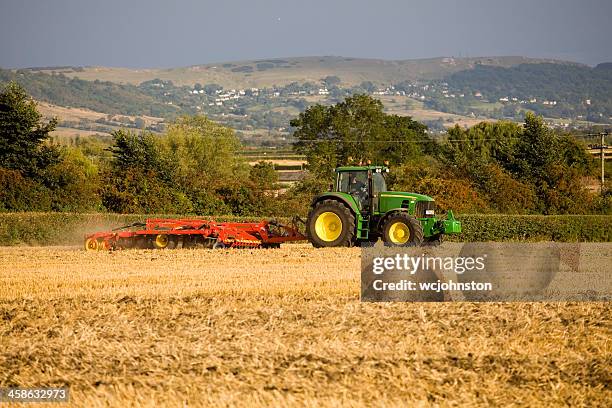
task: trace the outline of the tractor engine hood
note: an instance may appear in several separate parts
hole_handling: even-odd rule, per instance
[[[379,194],[379,211],[383,213],[400,208],[410,209],[411,212],[414,212],[417,217],[433,216],[434,214],[435,204],[434,200],[430,197],[422,194],[405,192],[383,192]],[[431,214],[426,214],[426,211],[431,211]]]
[[[435,201],[432,197],[425,195],[416,193],[406,192],[384,192],[380,193],[380,198],[390,199],[394,198],[402,201],[406,200],[413,201]]]

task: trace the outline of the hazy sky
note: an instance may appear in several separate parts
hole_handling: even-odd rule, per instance
[[[17,67],[67,65],[95,65],[137,67],[170,67],[239,60],[278,57],[329,55],[393,59],[407,59],[442,56],[470,56],[515,55],[557,58],[593,64],[612,60],[612,0],[282,0],[170,0],[0,0],[0,67]]]

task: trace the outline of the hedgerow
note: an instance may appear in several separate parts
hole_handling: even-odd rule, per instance
[[[612,238],[612,216],[602,215],[553,215],[549,216],[539,215],[483,215],[465,214],[457,217],[462,223],[463,234],[451,237],[452,241],[473,242],[498,241],[548,241],[571,242],[610,242]]]
[[[466,242],[499,241],[548,241],[571,242],[612,242],[612,216],[598,215],[561,215],[551,216],[529,215],[487,215],[465,214],[456,216],[462,223],[463,233],[456,236],[448,236],[448,240]],[[108,230],[148,218],[161,218],[182,217],[173,215],[149,215],[98,213],[91,214],[73,213],[40,213],[25,212],[21,213],[0,213],[0,245],[76,245],[81,243],[86,233]],[[218,221],[256,221],[263,217],[218,216],[200,218],[212,218]]]

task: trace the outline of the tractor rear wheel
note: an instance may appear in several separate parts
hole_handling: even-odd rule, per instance
[[[311,209],[306,222],[306,230],[309,240],[315,248],[326,247],[352,246],[354,242],[355,230],[355,217],[347,207],[339,201],[333,200],[323,200],[318,203]]]
[[[387,246],[403,246],[407,247],[412,246],[420,246],[422,243],[424,238],[423,229],[420,221],[406,213],[399,212],[389,216],[384,224],[383,231],[383,240]]]

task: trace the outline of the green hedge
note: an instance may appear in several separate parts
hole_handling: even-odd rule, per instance
[[[463,233],[457,236],[452,236],[452,241],[473,242],[498,241],[549,241],[572,242],[612,242],[612,216],[602,215],[554,215],[550,216],[538,215],[484,215],[464,214],[456,217],[462,222]]]
[[[519,241],[608,242],[612,241],[612,216],[596,215],[572,216],[567,215],[553,216],[491,215],[471,215],[466,214],[456,216],[462,223],[464,233],[460,235],[448,237],[453,241],[475,242],[480,241]],[[74,245],[82,243],[85,233],[108,230],[120,226],[154,217],[172,217],[172,215],[129,215],[100,213],[94,214],[59,213],[0,213],[0,245]],[[213,218],[219,221],[233,220],[238,221],[249,220],[248,217],[220,216],[200,218]],[[259,220],[258,216],[250,220]]]

